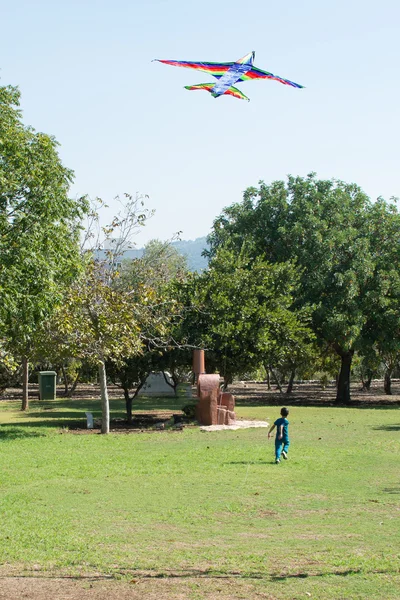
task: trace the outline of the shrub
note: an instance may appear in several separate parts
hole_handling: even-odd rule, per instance
[[[192,403],[191,403],[182,407],[182,411],[188,419],[192,420],[196,418],[196,404]]]

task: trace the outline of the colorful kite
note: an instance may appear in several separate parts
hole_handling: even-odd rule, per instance
[[[235,62],[223,63],[201,62],[194,62],[170,60],[163,60],[155,59],[159,62],[170,65],[198,70],[208,73],[218,79],[217,83],[206,83],[189,86],[185,86],[185,89],[192,90],[205,90],[211,93],[214,98],[224,95],[229,95],[241,99],[250,100],[240,90],[233,86],[237,82],[258,79],[271,79],[296,88],[303,88],[303,86],[253,66],[253,62],[255,57],[255,52],[253,51]]]

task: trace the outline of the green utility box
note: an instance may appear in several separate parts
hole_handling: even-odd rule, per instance
[[[56,378],[57,374],[53,371],[45,371],[43,372],[39,372],[39,379],[38,377],[39,385],[39,394],[40,400],[56,400]]]

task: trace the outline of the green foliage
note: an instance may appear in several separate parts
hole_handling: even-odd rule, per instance
[[[8,361],[0,360],[0,396],[8,387],[12,387],[18,383],[18,377],[19,373],[16,365]]]
[[[137,395],[144,384],[148,375],[153,369],[153,357],[155,353],[147,349],[143,345],[143,352],[134,356],[126,357],[119,361],[107,361],[107,373],[110,380],[116,385],[122,388],[127,403],[127,412],[128,420],[131,419],[132,401]]]
[[[226,384],[230,383],[234,376],[241,377],[264,364],[268,364],[272,361],[277,365],[294,356],[296,347],[299,354],[306,354],[313,336],[307,324],[307,311],[293,311],[294,298],[298,284],[298,276],[292,263],[272,264],[265,262],[262,257],[252,258],[244,250],[237,256],[233,250],[220,248],[211,261],[209,270],[197,280],[198,293],[203,303],[199,326],[203,332],[203,342],[213,355],[215,366],[224,378]]]
[[[254,258],[259,257],[277,265],[292,260],[297,265],[300,281],[295,304],[300,307],[312,306],[312,326],[320,346],[333,348],[342,359],[342,367],[338,390],[338,399],[349,400],[349,376],[352,357],[355,351],[363,346],[367,329],[378,330],[374,311],[380,306],[386,319],[389,314],[383,298],[395,296],[396,316],[399,293],[399,215],[394,205],[389,205],[381,199],[375,206],[357,185],[334,180],[318,180],[313,173],[306,178],[289,176],[287,182],[277,181],[268,186],[261,181],[259,188],[250,188],[245,192],[243,202],[227,208],[215,222],[210,239],[210,257],[215,256],[221,247],[231,248],[238,256],[244,247]],[[384,324],[383,331],[389,331],[389,324]]]
[[[114,282],[115,289],[128,293],[135,303],[135,311],[140,313],[140,320],[142,351],[141,356],[129,357],[125,356],[123,360],[113,365],[108,371],[113,382],[123,388],[127,406],[128,421],[131,419],[132,400],[141,388],[148,374],[152,371],[170,371],[175,387],[182,380],[182,373],[189,370],[187,366],[191,364],[190,352],[183,348],[185,343],[182,325],[184,318],[184,309],[181,287],[189,276],[185,260],[170,243],[153,240],[146,245],[142,257],[129,261],[123,261],[118,278]],[[133,390],[133,397],[129,396]]]
[[[187,404],[182,407],[182,411],[186,417],[190,420],[194,420],[196,416],[196,409],[197,403],[191,403]]]
[[[0,309],[0,337],[8,339],[5,348],[17,357],[32,357],[35,347],[35,338],[39,325],[50,316],[54,308],[61,299],[64,290],[78,274],[81,265],[79,249],[80,220],[88,208],[86,199],[69,199],[68,194],[73,172],[63,166],[57,152],[57,143],[53,137],[35,131],[21,122],[21,113],[18,108],[20,93],[15,87],[0,87],[0,287],[2,298]]]
[[[144,285],[150,288],[160,290],[174,280],[185,278],[187,271],[186,260],[176,249],[170,242],[163,242],[159,240],[151,240],[145,247],[141,257],[130,260],[123,260],[120,270],[120,277],[118,283],[119,287],[123,289],[134,289]]]
[[[175,278],[182,271],[184,262],[175,251],[169,253],[169,246],[161,243],[153,243],[144,257],[122,267],[121,273],[116,269],[117,257],[113,251],[104,262],[88,261],[84,274],[69,289],[45,332],[44,340],[51,338],[53,343],[48,350],[60,358],[75,357],[98,365],[105,412],[103,422],[108,421],[108,402],[106,386],[106,364],[110,379],[124,390],[128,420],[132,419],[132,401],[143,384],[148,373],[152,370],[155,359],[160,352],[172,347],[171,334],[175,319],[179,319],[179,304],[170,292],[170,279]],[[134,202],[128,205],[127,219],[134,223],[137,206]],[[122,217],[110,226],[109,231],[115,226],[123,229]]]
[[[400,260],[400,216],[394,203],[390,204],[385,203],[381,198],[371,207],[369,219],[371,250],[375,258],[374,278],[365,299],[367,322],[363,332],[361,351],[366,368],[376,372],[379,368],[379,363],[383,363],[389,377],[400,360],[400,274],[399,270]]]
[[[113,289],[105,279],[100,265],[90,262],[87,266],[84,273],[71,285],[54,315],[47,331],[48,336],[52,335],[54,343],[58,345],[58,354],[83,359],[95,365],[106,360],[118,361],[124,356],[130,356],[141,352],[139,317],[135,312],[136,306],[128,293]]]
[[[335,181],[319,181],[311,174],[307,179],[289,177],[287,183],[275,182],[271,186],[261,183],[259,189],[250,188],[245,194],[243,203],[226,209],[223,214],[215,223],[213,233],[210,237],[212,255],[221,244],[235,247],[239,252],[243,244],[251,247],[253,254],[276,264],[294,259],[299,268],[301,284],[298,299],[300,306],[306,302],[314,307],[313,322],[315,330],[324,341],[337,344],[344,350],[352,349],[366,320],[359,303],[360,292],[373,272],[373,264],[365,234],[366,212],[370,205],[369,199],[356,185]]]

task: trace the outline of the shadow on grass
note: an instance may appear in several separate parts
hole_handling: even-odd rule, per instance
[[[383,488],[383,492],[390,494],[400,494],[400,487],[393,487],[389,488]]]
[[[24,438],[30,438],[45,437],[45,435],[38,432],[25,430],[23,427],[12,427],[6,426],[0,429],[0,442],[8,440],[12,440]]]
[[[33,433],[30,429],[46,428],[44,430],[65,428],[72,429],[86,429],[86,412],[92,413],[95,420],[101,419],[101,407],[99,398],[88,399],[58,398],[45,401],[31,400],[29,411],[25,412],[18,410],[14,412],[12,421],[0,426],[2,439],[13,439],[27,437],[40,436],[40,433]],[[175,398],[171,397],[159,398],[145,397],[133,402],[133,417],[140,416],[143,412],[160,411],[178,411],[188,402],[189,398]],[[111,421],[126,418],[125,400],[110,398]]]
[[[25,578],[30,579],[48,579],[87,580],[91,581],[120,578],[121,575],[143,579],[182,579],[186,578],[211,579],[236,579],[251,580],[284,581],[288,579],[324,578],[333,576],[344,577],[369,573],[378,574],[387,574],[388,572],[384,570],[376,570],[366,571],[362,569],[350,569],[343,571],[331,571],[323,573],[312,573],[302,572],[283,574],[273,574],[255,571],[251,572],[229,571],[221,571],[210,569],[198,569],[168,570],[157,572],[145,572],[133,569],[118,569],[118,576],[111,574],[103,575],[99,574],[95,575],[33,575],[29,574],[10,576],[0,576],[0,579]]]
[[[61,399],[42,401],[37,400],[35,401],[31,401],[29,411],[27,414],[31,415],[37,412],[40,414],[44,411],[67,410],[70,412],[76,412],[80,411],[93,410],[93,407],[97,407],[99,411],[101,406],[100,399],[81,399],[77,400],[66,398]],[[119,405],[123,406],[123,402],[111,400],[109,405]]]
[[[182,397],[140,397],[133,400],[133,411],[154,410],[158,410],[162,409],[169,410],[181,410],[183,406],[188,404],[192,404],[198,400],[196,398]]]
[[[352,575],[356,575],[362,573],[361,569],[351,569],[344,571],[333,571],[328,573],[312,574],[302,572],[291,574],[270,576],[272,581],[284,581],[288,579],[297,578],[306,578],[310,577],[314,578],[317,577],[338,576],[344,577]]]
[[[40,414],[42,411],[67,410],[70,412],[85,411],[95,412],[101,410],[101,403],[99,398],[87,399],[62,398],[50,401],[39,401],[37,400],[31,401],[29,415],[36,411]],[[179,410],[188,403],[192,403],[191,398],[159,397],[155,398],[147,397],[138,399],[134,399],[132,407],[132,411],[168,410]],[[125,402],[122,398],[118,399],[110,398],[110,411],[125,412]]]
[[[42,423],[50,423],[57,421],[62,422],[66,420],[71,420],[84,419],[86,423],[86,417],[85,412],[91,412],[95,418],[101,417],[101,412],[99,409],[94,411],[91,407],[87,407],[86,410],[78,411],[50,411],[46,413],[42,411],[35,412],[31,411],[23,416],[22,419],[27,418],[42,420]],[[22,426],[27,422],[25,421],[20,421]],[[112,417],[115,417],[114,412]],[[119,417],[119,411],[118,414]]]
[[[388,425],[382,425],[374,427],[373,426],[373,430],[386,431],[400,431],[400,424],[392,424]]]
[[[86,417],[81,419],[72,419],[67,417],[64,419],[54,419],[31,421],[25,421],[17,424],[17,428],[22,431],[26,428],[28,430],[33,428],[38,429],[42,428],[49,429],[72,428],[70,429],[79,428],[86,428]],[[3,425],[4,428],[9,428],[9,425]]]

